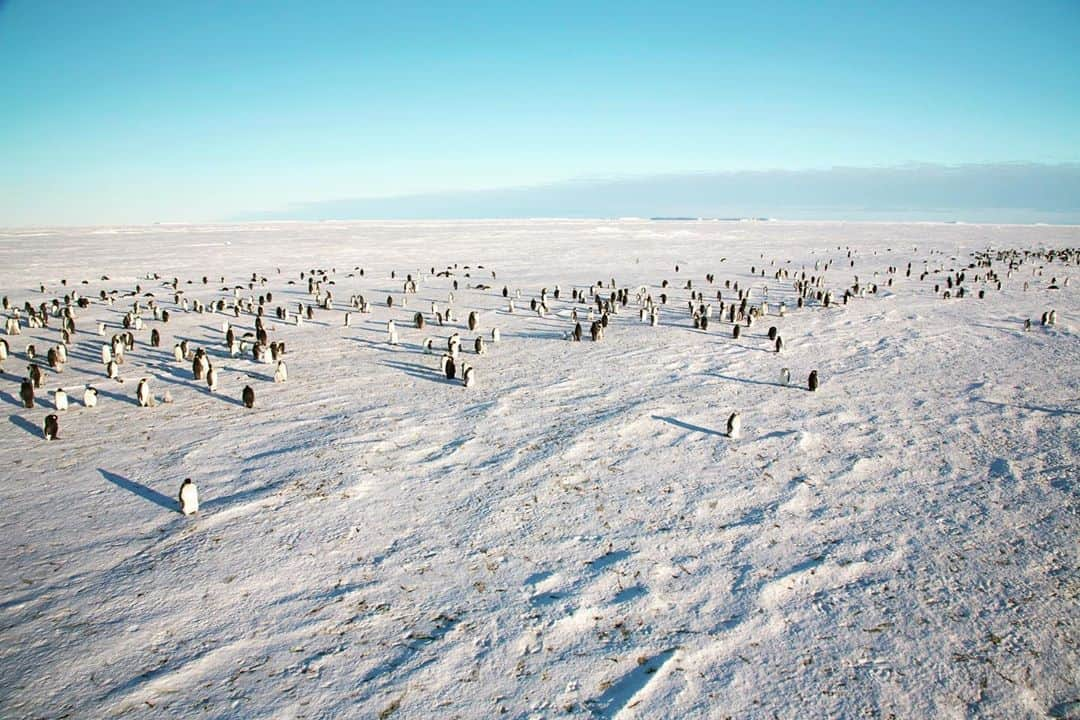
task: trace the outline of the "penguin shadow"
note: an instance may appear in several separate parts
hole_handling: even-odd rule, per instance
[[[359,338],[353,338],[354,342],[361,345],[368,346],[374,349],[386,352],[400,352],[399,348],[403,347],[403,343],[398,343],[398,346],[391,345],[384,340],[380,342]]]
[[[221,392],[211,392],[207,386],[202,391],[204,395],[234,405],[241,407],[244,407],[242,400]]]
[[[190,367],[185,368],[172,362],[163,362],[156,367],[156,369],[166,374],[182,380],[186,380],[194,382]],[[156,375],[154,376],[165,381],[177,383],[179,381]]]
[[[1067,415],[1080,415],[1080,410],[1076,410],[1030,405],[1025,405],[996,402],[979,398],[974,398],[973,401],[1001,408],[1011,408],[1025,410],[1033,412],[1040,412],[1045,413],[1054,417],[1063,417]]]
[[[393,361],[391,360],[380,363],[381,365],[400,370],[411,377],[422,379],[442,384],[460,384],[460,381],[456,379],[448,379],[436,368],[427,367],[419,364],[400,361]]]
[[[171,511],[176,511],[178,507],[178,501],[135,481],[123,477],[99,467],[98,472],[108,481],[145,499]]]
[[[37,437],[41,437],[41,429],[20,415],[13,414],[9,416],[9,421],[14,425]]]
[[[726,433],[719,431],[695,425],[681,421],[671,417],[665,416],[651,415],[652,419],[661,421],[680,428],[709,435],[713,435],[726,437]]]
[[[13,405],[13,406],[21,408],[23,404],[19,399],[9,393],[0,390],[0,401]]]
[[[243,373],[249,378],[257,380],[269,382],[273,381],[273,377],[267,374],[251,371],[247,371]]]
[[[705,372],[704,375],[715,377],[720,379],[749,384],[768,386],[800,390],[806,390],[806,388],[793,384],[785,384],[778,382],[773,382],[736,377],[713,372]]]
[[[138,406],[138,401],[133,397],[105,390],[99,384],[95,384],[95,388],[97,389],[99,396],[126,403],[131,405]]]

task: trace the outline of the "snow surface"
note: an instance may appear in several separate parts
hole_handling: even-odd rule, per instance
[[[76,291],[95,300],[78,317],[67,369],[47,376],[37,409],[23,410],[17,396],[29,341],[44,351],[59,341],[59,321],[12,338],[0,392],[9,419],[0,457],[0,717],[76,718],[765,717],[1080,717],[1077,544],[1080,365],[1078,282],[1050,291],[1077,268],[1029,261],[996,289],[967,276],[968,297],[943,300],[932,288],[983,248],[1080,248],[1080,227],[604,221],[301,223],[0,231],[0,288],[19,307]],[[273,384],[273,366],[226,354],[219,315],[177,311],[165,282],[176,276],[188,297],[205,300],[271,293],[270,338],[286,341],[289,381]],[[727,279],[788,303],[787,316],[761,319],[734,341],[727,321],[692,329],[685,281],[713,297]],[[148,319],[116,382],[104,377],[96,321],[115,334],[134,297],[99,303],[100,289],[130,292],[138,284],[174,315],[168,325]],[[567,343],[571,289],[613,279],[632,296],[599,343]],[[808,272],[832,259],[826,282],[839,296],[857,274],[880,291],[842,305],[796,309],[791,281],[771,278],[777,268]],[[335,308],[298,327],[273,320],[273,306],[312,302],[299,272],[331,267]],[[430,335],[440,349],[455,330],[478,377],[474,388],[446,380],[420,345]],[[171,356],[181,338],[207,349],[222,378],[216,395]],[[663,279],[672,282],[658,328],[640,323],[634,293],[644,283],[656,299]],[[41,439],[53,389],[63,386],[73,400],[54,443]],[[431,327],[430,302],[446,306],[451,279],[430,274],[458,263],[453,327]],[[471,309],[503,338],[476,357],[465,321]],[[175,494],[188,475],[197,482],[202,509],[190,519],[179,514]],[[562,294],[546,319],[528,311],[529,300],[559,284]],[[134,386],[149,377],[158,406],[137,407]],[[722,434],[733,409],[743,416],[741,440]],[[98,408],[82,407],[82,388],[92,382],[101,392]],[[404,274],[419,277],[419,292],[402,308]],[[512,316],[500,294],[504,284],[523,293]],[[778,356],[764,334],[775,324],[787,345]],[[357,292],[373,303],[370,315],[346,307]],[[253,411],[239,403],[245,383],[257,391]],[[386,320],[393,318],[402,343],[386,344]],[[822,376],[817,393],[804,389],[811,368]],[[1038,318],[1053,307],[1058,325],[1044,328]],[[250,332],[255,318],[245,313],[233,324]],[[417,309],[427,315],[428,329],[412,328]],[[160,349],[147,344],[154,327],[164,335]],[[791,368],[792,386],[778,383],[782,367]],[[248,291],[252,272],[268,280]]]

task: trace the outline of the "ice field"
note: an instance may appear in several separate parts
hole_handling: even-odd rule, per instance
[[[15,308],[84,295],[62,373],[47,367],[45,352],[61,342],[61,318],[8,336],[0,390],[6,420],[0,456],[0,717],[7,718],[594,718],[1017,718],[1080,717],[1078,504],[1080,467],[1080,277],[1080,227],[757,222],[539,221],[305,223],[0,230],[0,290]],[[221,323],[253,334],[256,315],[232,305],[269,293],[264,319],[270,340],[286,343],[287,382],[273,383],[275,365],[229,355]],[[143,323],[115,381],[106,377],[100,353],[137,299]],[[629,293],[598,343],[589,339],[590,286],[608,298],[612,282]],[[736,285],[770,310],[734,339],[727,313]],[[205,350],[221,378],[214,393],[172,351],[182,339]],[[454,331],[476,376],[471,388],[440,373],[439,359]],[[32,342],[45,377],[31,410],[18,397]],[[315,269],[334,305],[295,325],[297,306],[317,305],[306,281]],[[835,297],[799,308],[793,280],[804,271]],[[1016,267],[994,260],[1000,291],[972,255],[987,250],[1020,250]],[[185,476],[196,481],[202,507],[190,518],[178,513],[177,492]],[[715,309],[707,330],[695,329],[687,302],[699,290]],[[173,277],[189,303],[225,301],[226,312],[184,310],[174,301]],[[963,271],[965,296],[945,299],[946,277]],[[659,325],[641,321],[639,297],[659,305]],[[156,407],[139,407],[135,385],[147,377]],[[59,416],[59,439],[44,441],[41,424],[50,413]],[[1023,256],[1023,250],[1070,249],[1070,259]],[[581,343],[567,340],[575,308],[585,330]],[[454,320],[439,326],[431,303],[454,309]],[[742,415],[741,438],[726,436],[731,412]],[[99,389],[98,407],[82,406],[86,385]],[[66,412],[53,408],[58,386],[72,398]],[[779,354],[765,333],[773,325],[786,343]],[[254,409],[240,403],[245,384],[256,392]],[[548,314],[530,311],[546,287]],[[349,304],[358,294],[371,304],[366,314]],[[810,370],[819,372],[820,389],[806,389]],[[155,321],[149,300],[172,317]],[[386,342],[391,318],[400,342]]]

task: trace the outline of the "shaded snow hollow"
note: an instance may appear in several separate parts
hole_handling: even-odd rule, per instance
[[[0,288],[19,307],[77,290],[96,301],[80,312],[66,370],[48,371],[38,407],[26,411],[17,400],[27,342],[43,353],[59,341],[59,322],[13,337],[0,391],[7,417],[0,486],[0,717],[471,718],[1078,717],[1077,540],[1080,362],[1078,282],[1050,291],[1077,267],[1028,262],[997,290],[968,278],[969,297],[944,301],[932,288],[983,248],[1080,247],[1080,228],[909,224],[509,221],[439,223],[300,223],[0,232]],[[273,366],[225,353],[220,315],[178,311],[162,282],[176,276],[188,297],[204,300],[273,292],[273,306],[311,302],[299,272],[331,267],[335,308],[298,327],[268,318],[271,338],[287,342],[288,383],[272,383]],[[786,316],[761,319],[734,341],[727,321],[694,331],[686,306],[688,279],[709,298],[729,280],[790,307]],[[100,289],[130,291],[138,283],[174,314],[168,324],[148,320],[121,370],[123,384],[104,378],[96,321],[115,333],[133,298],[97,303]],[[597,344],[567,342],[571,290],[613,278],[632,298]],[[843,306],[795,308],[791,281],[771,278],[777,268],[809,272],[831,260],[826,283],[840,295],[856,275],[881,291]],[[478,377],[474,388],[446,381],[420,343],[430,335],[440,348],[455,330]],[[190,363],[172,361],[172,345],[184,338],[207,349],[222,378],[216,395],[192,380]],[[671,283],[659,328],[640,323],[633,295],[642,284],[658,299],[664,279]],[[455,323],[431,327],[430,302],[446,306],[451,279],[429,274],[458,262]],[[56,442],[44,442],[40,428],[61,385],[73,397]],[[471,309],[503,338],[477,358],[465,320]],[[176,492],[188,475],[197,482],[203,507],[190,519],[177,513]],[[140,409],[133,398],[141,377],[175,402]],[[560,285],[547,318],[528,312],[528,300]],[[351,294],[370,300],[373,312],[342,322]],[[741,440],[722,432],[733,409],[743,416]],[[419,277],[419,291],[402,307],[404,274]],[[87,382],[102,391],[97,409],[81,406]],[[503,284],[522,294],[512,315],[500,295]],[[787,343],[778,356],[765,335],[773,324]],[[253,411],[239,404],[246,383],[257,392]],[[387,319],[396,321],[401,344],[385,343]],[[811,368],[822,376],[817,393],[804,389]],[[1057,326],[1041,327],[1039,316],[1055,307]],[[162,331],[162,348],[148,347],[150,328]],[[245,313],[233,325],[250,332],[255,318]],[[425,312],[429,328],[412,328],[415,311]],[[791,368],[792,387],[778,383],[783,367]],[[269,281],[248,291],[252,272]]]

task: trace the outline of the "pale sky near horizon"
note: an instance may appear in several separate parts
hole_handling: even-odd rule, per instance
[[[422,195],[557,184],[562,181],[771,170],[798,171],[842,166],[880,168],[917,163],[947,165],[1015,162],[1032,168],[1080,161],[1080,2],[739,3],[579,2],[498,3],[320,2],[62,2],[51,0],[0,0],[0,225],[210,221],[268,213],[288,217],[290,209],[359,198]],[[650,215],[648,186],[620,204]],[[494,216],[513,214],[506,205],[477,203],[472,212]],[[400,212],[401,205],[368,203],[371,214]]]

